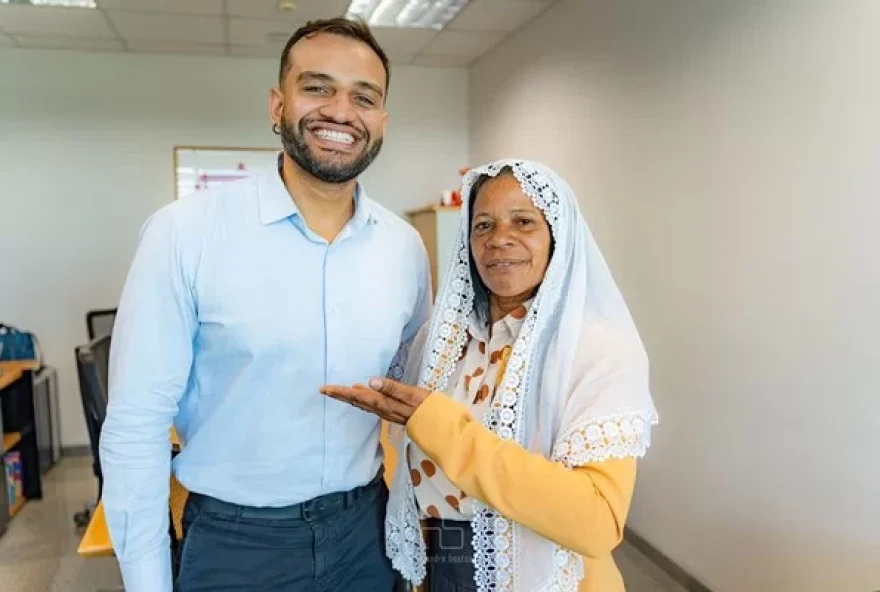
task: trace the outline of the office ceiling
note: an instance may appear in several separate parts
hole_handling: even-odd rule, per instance
[[[17,4],[0,4],[0,47],[39,48],[94,51],[278,58],[285,42],[294,29],[312,19],[336,16],[346,13],[350,0],[295,0],[296,9],[288,12],[278,11],[279,0],[97,0],[98,9],[39,7]],[[443,31],[428,29],[374,29],[377,38],[394,64],[436,67],[456,67],[467,66],[497,45],[506,37],[542,12],[557,0],[472,0]]]

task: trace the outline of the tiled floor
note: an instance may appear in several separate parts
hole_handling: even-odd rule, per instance
[[[64,460],[47,474],[44,483],[44,497],[42,501],[28,503],[19,515],[12,520],[7,531],[0,539],[0,580],[2,592],[93,592],[118,589],[122,585],[114,558],[82,559],[76,553],[79,537],[72,519],[73,514],[95,499],[96,482],[91,473],[91,460],[87,458],[69,458]],[[683,592],[682,588],[671,581],[667,575],[631,546],[623,544],[616,553],[616,559],[623,573],[628,592]]]

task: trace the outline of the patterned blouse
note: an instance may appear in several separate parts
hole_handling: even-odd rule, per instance
[[[528,301],[492,325],[491,332],[472,315],[468,331],[468,340],[463,357],[458,363],[449,384],[454,386],[452,398],[467,405],[476,419],[481,421],[485,412],[492,400],[496,389],[501,384],[508,357],[532,301]],[[469,520],[474,516],[473,501],[451,483],[415,443],[410,443],[407,455],[417,502],[422,518],[432,517],[453,520]]]

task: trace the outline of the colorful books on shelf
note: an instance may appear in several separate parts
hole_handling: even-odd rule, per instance
[[[22,467],[20,453],[16,451],[7,453],[4,457],[5,468],[6,472],[9,506],[14,507],[19,503],[23,495]]]

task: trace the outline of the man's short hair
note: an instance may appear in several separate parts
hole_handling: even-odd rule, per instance
[[[369,27],[362,19],[342,17],[310,21],[305,25],[296,30],[287,42],[281,56],[279,72],[279,85],[282,84],[290,68],[290,49],[300,40],[321,33],[332,34],[359,41],[369,46],[380,59],[386,72],[386,93],[390,82],[390,65],[387,55],[376,40]]]

